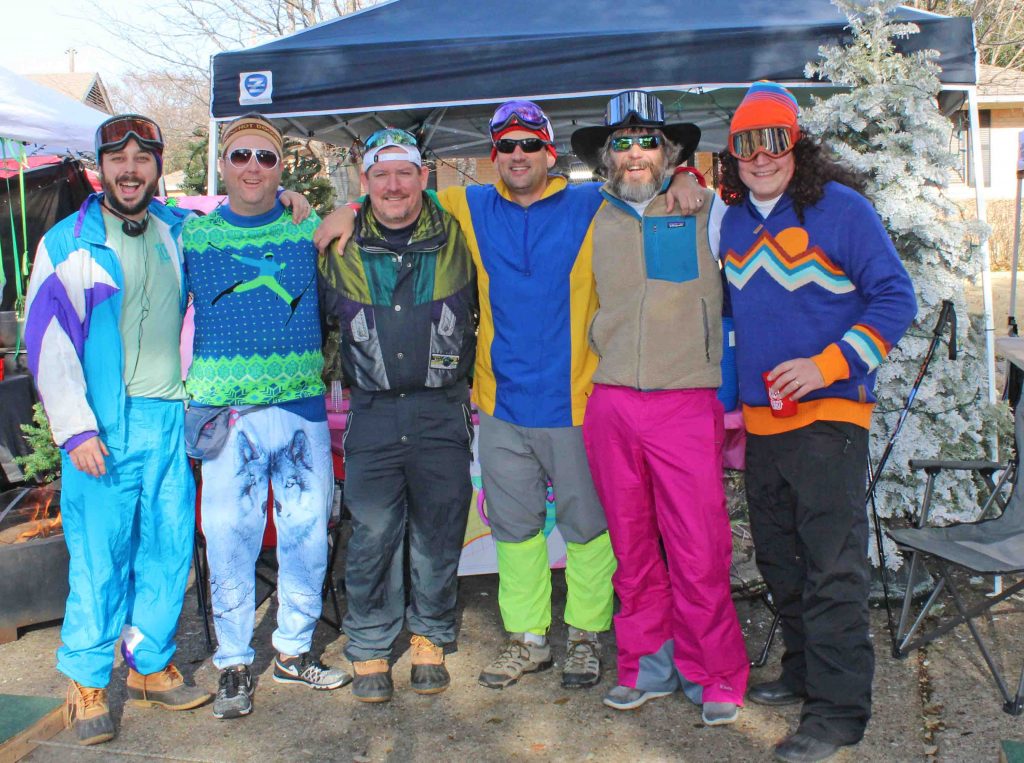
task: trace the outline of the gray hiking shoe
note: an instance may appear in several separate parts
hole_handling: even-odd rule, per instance
[[[570,625],[566,656],[561,683],[562,688],[572,689],[589,688],[600,682],[601,672],[600,649],[597,632],[583,631]]]
[[[702,721],[707,726],[725,725],[734,723],[738,717],[738,708],[736,704],[725,702],[705,702],[702,707]]]
[[[670,695],[673,692],[665,691],[645,691],[622,685],[618,685],[609,690],[603,698],[603,704],[617,710],[630,710],[638,708],[650,700]]]
[[[218,688],[213,705],[213,714],[215,718],[222,719],[238,718],[250,714],[253,708],[254,683],[248,666],[243,664],[239,664],[220,670]]]
[[[513,633],[498,657],[481,672],[478,680],[481,685],[495,689],[502,689],[515,683],[526,673],[537,672],[549,669],[552,665],[550,643],[540,645],[525,643],[523,633]]]

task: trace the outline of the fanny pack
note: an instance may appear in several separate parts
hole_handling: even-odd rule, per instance
[[[232,427],[237,423],[237,419],[261,407],[255,406],[234,407],[230,406],[189,406],[185,413],[185,446],[188,457],[199,460],[205,460],[215,458],[223,448]]]

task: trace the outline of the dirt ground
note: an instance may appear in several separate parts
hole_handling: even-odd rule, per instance
[[[69,730],[41,746],[26,760],[53,763],[141,759],[168,761],[588,761],[768,761],[772,744],[797,725],[798,709],[747,705],[735,726],[703,728],[698,709],[679,695],[651,702],[637,711],[621,713],[605,708],[599,699],[614,680],[613,637],[603,639],[605,666],[603,682],[592,690],[566,691],[558,685],[565,630],[557,620],[552,633],[555,646],[556,669],[527,677],[519,684],[499,692],[479,686],[475,677],[501,645],[496,575],[462,579],[458,651],[447,658],[454,682],[447,692],[427,698],[409,691],[409,656],[402,653],[395,666],[396,699],[380,707],[356,702],[347,688],[325,694],[277,684],[270,679],[270,636],[274,620],[273,599],[259,611],[254,642],[258,653],[255,671],[260,677],[253,716],[231,721],[215,721],[207,707],[180,714],[125,705],[125,666],[117,665],[111,684],[112,704],[120,735],[109,744],[80,749]],[[890,658],[883,610],[872,612],[877,661],[873,718],[863,743],[836,758],[840,761],[996,761],[999,740],[1024,738],[1021,721],[1002,712],[997,690],[963,628],[904,661]],[[59,643],[59,624],[30,628],[19,640],[0,647],[0,692],[59,697],[65,691],[65,681],[54,669],[54,651]],[[215,691],[217,677],[206,652],[193,589],[189,589],[180,626],[177,665],[203,687]],[[998,659],[1005,662],[1013,684],[1024,652],[1024,621],[1017,601],[983,630],[995,634]],[[736,602],[750,652],[755,657],[767,633],[768,615],[759,599]],[[316,639],[327,663],[342,663],[343,637],[321,624]],[[752,681],[772,679],[778,671],[779,645],[775,646],[767,667],[752,672]],[[555,572],[555,614],[564,606],[564,576]]]

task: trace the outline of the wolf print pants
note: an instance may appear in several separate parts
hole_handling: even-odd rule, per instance
[[[159,672],[169,663],[175,651],[174,639],[187,583],[193,539],[195,486],[184,450],[183,403],[149,398],[127,398],[125,406],[125,443],[120,448],[108,443],[107,474],[96,479],[76,469],[63,451],[61,506],[64,534],[70,557],[69,574],[70,589],[61,635],[63,644],[58,651],[58,670],[84,686],[101,688],[108,684],[114,660],[114,647],[120,634],[125,636],[123,651],[129,666],[144,674]]]
[[[346,476],[346,502],[354,522],[346,557],[346,593],[348,604],[343,626],[349,641],[344,652],[351,661],[388,658],[404,623],[412,634],[424,636],[438,647],[456,641],[457,572],[472,496],[470,473],[472,423],[469,417],[468,392],[464,382],[448,388],[419,390],[403,394],[362,392],[353,388],[345,440]],[[406,608],[403,551],[408,527],[410,590]]]
[[[606,511],[611,541],[619,566],[612,580],[622,606],[615,618],[619,683],[646,691],[671,690],[680,685],[691,700],[692,683],[702,686],[702,701],[742,703],[749,670],[744,641],[730,593],[731,532],[722,483],[723,410],[713,388],[646,391],[597,384],[589,400],[584,421],[584,437],[596,487]]]
[[[206,537],[212,601],[218,645],[213,661],[218,668],[252,663],[255,653],[251,645],[255,613],[255,563],[260,552],[267,519],[268,484],[273,484],[278,566],[278,623],[271,640],[275,649],[290,656],[308,651],[322,605],[321,593],[327,562],[327,525],[333,492],[333,477],[327,421],[313,422],[278,407],[267,407],[236,418],[225,445],[217,457],[203,462],[202,531]]]

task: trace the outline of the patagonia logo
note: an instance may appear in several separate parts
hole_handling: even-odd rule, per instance
[[[365,313],[365,309],[361,309],[350,322],[350,328],[354,341],[359,342],[369,341],[370,335]]]
[[[442,306],[441,316],[438,323],[438,333],[442,336],[451,336],[454,332],[456,324],[456,318],[454,313],[445,302]]]
[[[668,222],[666,226],[670,229],[677,228],[682,228],[686,227],[686,221],[676,221],[674,222]]]
[[[450,369],[455,368],[458,364],[460,356],[436,353],[430,355],[429,367],[432,369]]]

